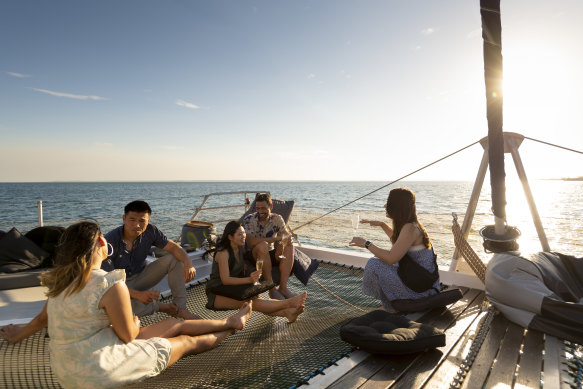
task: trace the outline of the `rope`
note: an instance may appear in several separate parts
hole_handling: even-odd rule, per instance
[[[485,284],[485,278],[486,266],[478,256],[472,248],[464,238],[459,225],[457,221],[457,216],[454,212],[453,217],[452,228],[452,232],[454,236],[454,241],[455,245],[463,257],[480,280]]]
[[[361,196],[322,215],[295,228],[293,231],[294,232],[305,226],[310,224],[320,219],[345,207],[362,199],[387,187],[412,175],[431,166],[448,158],[480,142],[476,141],[443,157],[436,160],[420,168],[397,179],[376,189]]]
[[[527,139],[544,144],[562,149],[569,151],[575,152],[576,153],[583,154],[583,151],[580,151],[572,149],[562,146],[554,144],[536,139],[524,136],[526,137],[523,138]]]
[[[337,299],[339,301],[359,311],[366,313],[369,312],[360,308],[341,298],[334,293],[332,292],[323,285],[312,276],[310,278],[319,286],[325,291],[333,297]]]

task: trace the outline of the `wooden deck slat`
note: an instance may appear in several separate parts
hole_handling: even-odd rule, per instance
[[[347,373],[328,387],[337,389],[344,388],[355,388],[360,386],[365,383],[378,371],[387,363],[386,359],[395,357],[379,357],[373,358],[369,357],[350,371],[348,375]],[[402,360],[396,360],[399,362],[408,364],[407,357]],[[415,356],[406,356],[413,360]]]
[[[545,334],[545,342],[544,349],[545,347],[544,362],[544,370],[543,381],[545,387],[554,388],[560,388],[560,368],[559,361],[560,347],[562,347],[562,342],[555,337],[547,334]]]
[[[544,341],[542,332],[531,330],[527,330],[523,343],[523,352],[520,360],[518,374],[516,381],[516,387],[538,388],[540,386],[542,366],[543,362],[542,358],[543,346]]]
[[[452,305],[449,310],[435,310],[423,316],[417,321],[430,324],[442,330],[451,327],[446,333],[446,346],[439,349],[417,355],[413,361],[407,366],[403,366],[399,362],[399,370],[393,362],[389,363],[360,388],[367,389],[392,386],[398,378],[396,388],[400,386],[403,378],[405,387],[413,384],[406,378],[410,376],[412,380],[422,379],[430,374],[434,367],[443,357],[445,352],[451,348],[451,342],[459,337],[459,333],[464,331],[463,327],[465,322],[462,320],[455,320],[459,317],[463,317],[471,321],[473,316],[467,313],[467,311],[481,305],[481,299],[477,299],[481,292],[474,290],[466,294],[463,299]],[[404,377],[398,377],[404,375]]]
[[[500,343],[506,331],[508,322],[501,314],[497,314],[493,319],[485,339],[476,357],[472,366],[462,384],[461,388],[482,388],[482,385],[489,373],[494,359],[497,355]]]
[[[416,366],[416,361],[427,358],[427,353],[402,356],[378,356],[372,355],[363,362],[360,369],[354,368],[330,386],[334,388],[355,387],[362,385],[362,389],[369,388],[386,387],[390,385],[412,366]],[[446,309],[437,309],[426,312],[422,315],[412,314],[407,316],[412,320],[432,325],[442,330],[451,327],[449,337],[456,339],[463,333],[462,324],[456,325],[457,318],[471,318],[476,315],[484,297],[483,291],[463,288],[464,297]],[[433,350],[429,353],[437,353],[438,357],[433,364],[442,359],[443,351]],[[379,369],[379,361],[382,363]],[[416,371],[411,375],[417,375]],[[471,309],[475,311],[470,313]],[[446,340],[448,335],[446,331]]]
[[[445,388],[449,386],[457,375],[461,365],[468,353],[478,330],[480,324],[487,314],[487,312],[481,312],[462,335],[457,340],[457,342],[448,355],[444,359],[431,378],[429,384],[425,387],[434,388]]]
[[[434,371],[450,354],[455,345],[463,338],[463,335],[477,318],[480,312],[480,308],[484,297],[484,293],[474,290],[467,294],[467,297],[463,303],[469,302],[469,305],[458,304],[453,306],[450,311],[446,311],[451,315],[442,315],[432,325],[446,332],[446,345],[435,350],[432,350],[419,356],[415,362],[399,379],[392,387],[397,388],[417,388],[427,384],[428,387],[442,387],[444,383],[434,383],[431,377]],[[444,375],[436,377],[439,380],[446,376],[454,377],[458,370],[458,366],[446,365],[444,368]],[[446,387],[451,381],[445,383]]]
[[[513,382],[520,356],[520,350],[524,336],[524,328],[509,322],[506,333],[500,345],[500,349],[497,356],[486,384],[489,387],[493,387],[501,383],[505,383],[511,386]]]
[[[378,389],[383,388],[440,388],[449,386],[457,374],[461,363],[467,355],[483,320],[487,313],[480,310],[484,295],[483,291],[471,289],[465,291],[463,298],[446,309],[438,309],[420,314],[409,315],[409,319],[432,325],[446,332],[446,346],[417,354],[397,356],[370,356],[362,363],[335,382],[331,387],[342,388]],[[525,388],[559,388],[568,389],[568,377],[561,370],[561,356],[564,360],[564,345],[561,340],[537,331],[527,330],[507,320],[502,314],[498,313],[494,317],[480,349],[470,369],[462,383],[461,388],[488,388],[492,387]]]

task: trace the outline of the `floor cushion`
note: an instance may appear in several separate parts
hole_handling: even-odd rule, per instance
[[[54,226],[41,226],[33,229],[26,233],[24,236],[31,240],[39,247],[50,254],[49,257],[44,260],[40,267],[46,268],[51,267],[54,265],[55,250],[61,236],[65,229],[64,227]]]
[[[16,228],[12,228],[9,232],[4,235],[0,240],[0,272],[9,273],[20,271],[28,270],[39,267],[43,261],[50,255],[43,250],[32,241],[21,234]]]
[[[412,321],[403,316],[392,314],[382,310],[375,310],[354,319],[341,327],[340,335],[343,340],[373,354],[409,354],[423,351],[429,349],[445,346],[445,333],[429,325]]]
[[[408,313],[413,312],[417,312],[435,308],[444,307],[457,301],[463,297],[461,290],[457,288],[452,288],[433,295],[417,299],[403,299],[391,301],[391,306],[399,312]]]

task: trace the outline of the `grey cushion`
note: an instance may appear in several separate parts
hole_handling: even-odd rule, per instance
[[[445,334],[440,330],[428,325],[409,320],[405,317],[388,313],[382,310],[375,310],[354,319],[341,327],[340,331],[341,339],[370,353],[379,354],[410,354],[438,347],[445,346]]]
[[[32,241],[24,236],[14,227],[0,239],[0,272],[9,273],[37,268],[50,254],[40,248]]]
[[[285,201],[284,200],[272,199],[273,208],[271,212],[281,216],[286,224],[288,223],[290,217],[294,207],[295,201],[291,200]],[[242,222],[246,216],[256,212],[256,204],[254,200],[248,209],[240,219]]]
[[[40,286],[40,277],[43,271],[46,271],[46,269],[39,268],[25,271],[21,271],[13,273],[0,273],[0,290],[6,290]]]

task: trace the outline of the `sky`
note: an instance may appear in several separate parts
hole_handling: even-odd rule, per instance
[[[479,0],[407,1],[379,0],[218,0],[194,1],[110,0],[90,1],[0,0],[0,165],[0,182],[86,181],[295,180],[394,180],[483,138],[487,129]],[[576,0],[503,0],[501,5],[504,66],[504,130],[581,151],[583,147],[583,23],[583,2]],[[526,139],[519,149],[528,178],[583,177],[583,155],[550,147]],[[475,180],[483,151],[480,145],[476,145],[408,178],[412,180]],[[506,169],[515,171],[511,156],[506,156]]]

